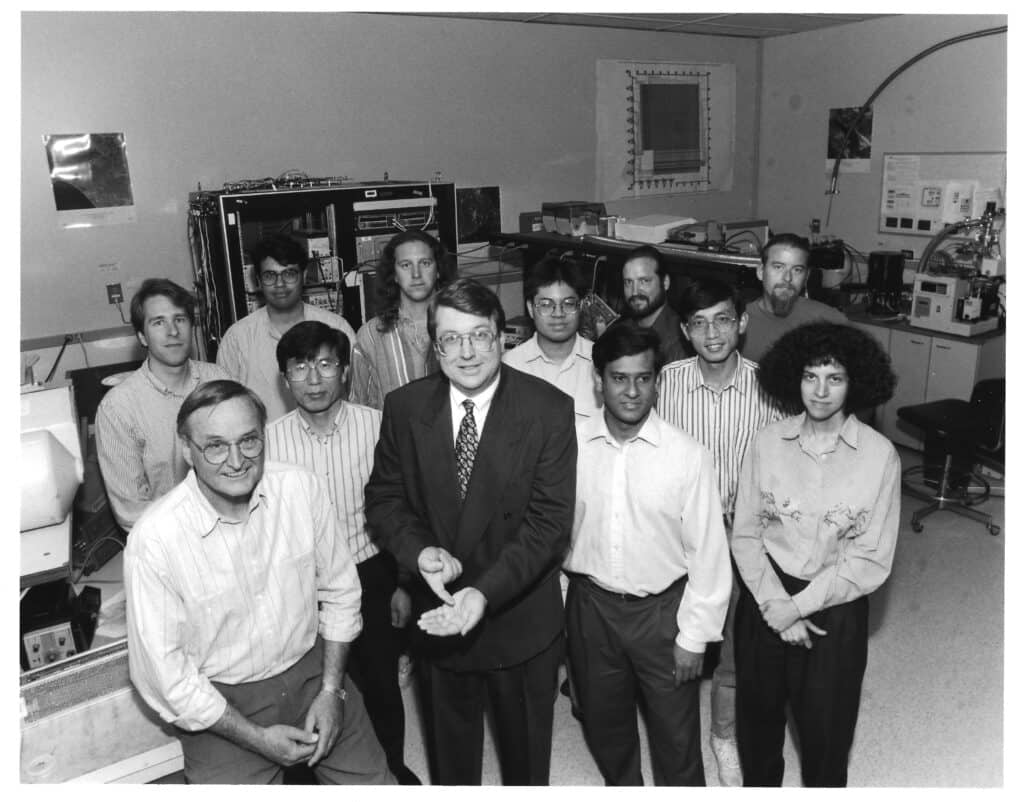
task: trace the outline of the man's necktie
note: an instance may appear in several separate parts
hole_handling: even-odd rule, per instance
[[[463,402],[466,412],[459,429],[455,445],[455,452],[460,500],[465,498],[478,445],[478,437],[475,419],[473,413],[474,403],[468,399]]]

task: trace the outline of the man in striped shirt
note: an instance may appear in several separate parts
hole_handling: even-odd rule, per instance
[[[756,377],[757,364],[742,357],[738,350],[741,335],[745,332],[748,320],[743,300],[735,288],[715,279],[697,279],[685,289],[680,299],[682,335],[689,341],[697,356],[667,364],[661,372],[657,412],[665,419],[683,429],[712,452],[727,530],[731,533],[731,522],[740,468],[748,446],[757,430],[783,416],[780,410],[762,391]],[[742,783],[735,737],[735,668],[733,644],[733,620],[739,585],[739,578],[734,576],[719,663],[713,676],[711,702],[712,717],[711,742],[722,785],[737,786]]]
[[[119,526],[128,531],[149,504],[167,492],[185,477],[187,469],[180,442],[175,433],[176,416],[186,396],[200,384],[209,380],[229,378],[227,373],[216,365],[191,359],[192,333],[195,320],[195,299],[190,292],[168,279],[151,278],[145,280],[132,298],[130,309],[131,320],[139,342],[148,352],[143,364],[103,396],[96,415],[96,440],[98,461],[113,514]]]
[[[363,490],[372,470],[374,450],[379,436],[381,412],[343,400],[350,367],[348,336],[318,321],[303,321],[282,335],[276,350],[277,363],[298,408],[269,423],[266,434],[268,456],[271,460],[299,465],[317,474],[327,487],[348,546],[355,562],[362,590],[360,610],[364,629],[354,644],[348,670],[362,692],[369,715],[395,777],[403,784],[420,784],[417,777],[404,763],[404,707],[398,680],[399,632],[410,616],[411,602],[406,591],[398,587],[395,558],[372,543],[366,528]]]

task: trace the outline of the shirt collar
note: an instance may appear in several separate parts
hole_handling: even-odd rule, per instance
[[[545,355],[539,344],[539,340],[538,336],[535,332],[521,347],[525,347],[527,350],[526,362],[532,362],[539,359],[550,364],[555,364],[550,358]],[[577,331],[575,338],[573,349],[570,355],[573,358],[581,358],[589,362],[593,360],[585,353],[582,339]]]
[[[745,362],[737,349],[733,354],[736,359],[736,366],[729,383],[722,388],[722,392],[731,388],[742,394],[746,394],[748,387],[748,382],[744,380]],[[712,389],[707,383],[701,370],[698,357],[692,357],[691,369],[687,373],[685,387],[686,391],[691,393],[702,387]]]
[[[851,413],[847,417],[838,435],[847,445],[854,449],[858,447],[860,427],[862,425],[856,415]],[[782,439],[791,440],[798,439],[803,425],[806,419],[806,412],[786,419],[781,422],[782,431],[781,435]]]
[[[204,538],[213,532],[219,522],[225,519],[213,507],[200,488],[194,469],[190,469],[183,482],[186,486],[193,502],[195,520],[200,538]],[[261,503],[266,501],[266,495],[264,485],[266,477],[266,466],[264,466],[264,475],[254,490],[249,503],[249,514]]]
[[[603,439],[610,444],[619,446],[618,440],[610,433],[605,416],[605,409],[599,409],[597,413],[579,424],[579,436],[583,441],[587,442],[597,439]],[[639,432],[629,441],[642,440],[656,447],[660,444],[662,437],[662,427],[665,423],[653,407]]]
[[[171,389],[160,379],[153,373],[149,366],[149,358],[147,354],[140,367],[141,372],[156,390],[165,395],[172,395],[184,398],[188,395],[198,382],[198,370],[194,360],[189,359],[187,363],[189,375],[189,386],[187,390],[180,394]]]
[[[460,413],[464,412],[462,405],[464,401],[468,399],[472,401],[475,409],[479,412],[488,408],[495,394],[502,379],[500,365],[497,379],[486,389],[476,395],[471,397],[458,390],[454,384],[449,381],[449,395],[452,408]]]
[[[327,433],[322,435],[312,429],[311,425],[307,419],[303,416],[301,410],[297,408],[295,411],[295,415],[302,428],[310,437],[317,438],[329,438],[336,432],[343,421],[347,413],[348,402],[343,400],[334,419],[331,430]]]

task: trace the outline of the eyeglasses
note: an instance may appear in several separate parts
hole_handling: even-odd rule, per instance
[[[458,334],[449,332],[439,336],[436,342],[436,347],[440,354],[447,357],[458,355],[464,342],[469,341],[475,351],[482,352],[488,352],[493,349],[497,336],[492,330],[480,328],[466,334]]]
[[[692,319],[686,323],[686,328],[692,333],[705,334],[712,325],[719,331],[730,331],[737,325],[737,318],[726,314],[718,314],[709,320],[705,318],[697,317]]]
[[[311,362],[299,361],[287,366],[285,370],[286,377],[291,381],[300,382],[306,380],[312,367],[317,373],[321,378],[332,378],[338,375],[340,368],[340,360],[323,358]]]
[[[212,465],[221,465],[227,461],[232,446],[237,446],[242,456],[249,459],[257,457],[262,453],[264,446],[263,439],[255,435],[249,435],[236,442],[214,442],[202,447],[189,437],[187,438],[196,448],[200,450],[205,460]]]
[[[571,316],[577,314],[580,308],[580,302],[578,298],[568,298],[557,302],[551,299],[545,298],[534,301],[534,308],[543,316],[550,316],[554,314],[556,308],[560,310],[564,315]]]
[[[296,284],[299,279],[301,271],[296,268],[289,267],[279,271],[266,270],[260,272],[260,280],[263,285],[269,287],[274,286],[277,282],[279,277],[286,285]]]

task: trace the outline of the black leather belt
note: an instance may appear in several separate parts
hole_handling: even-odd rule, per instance
[[[595,582],[590,576],[579,573],[566,572],[570,579],[576,581],[597,594],[625,602],[642,602],[651,600],[679,589],[684,585],[687,579],[685,575],[660,592],[650,594],[643,596],[610,590]]]

